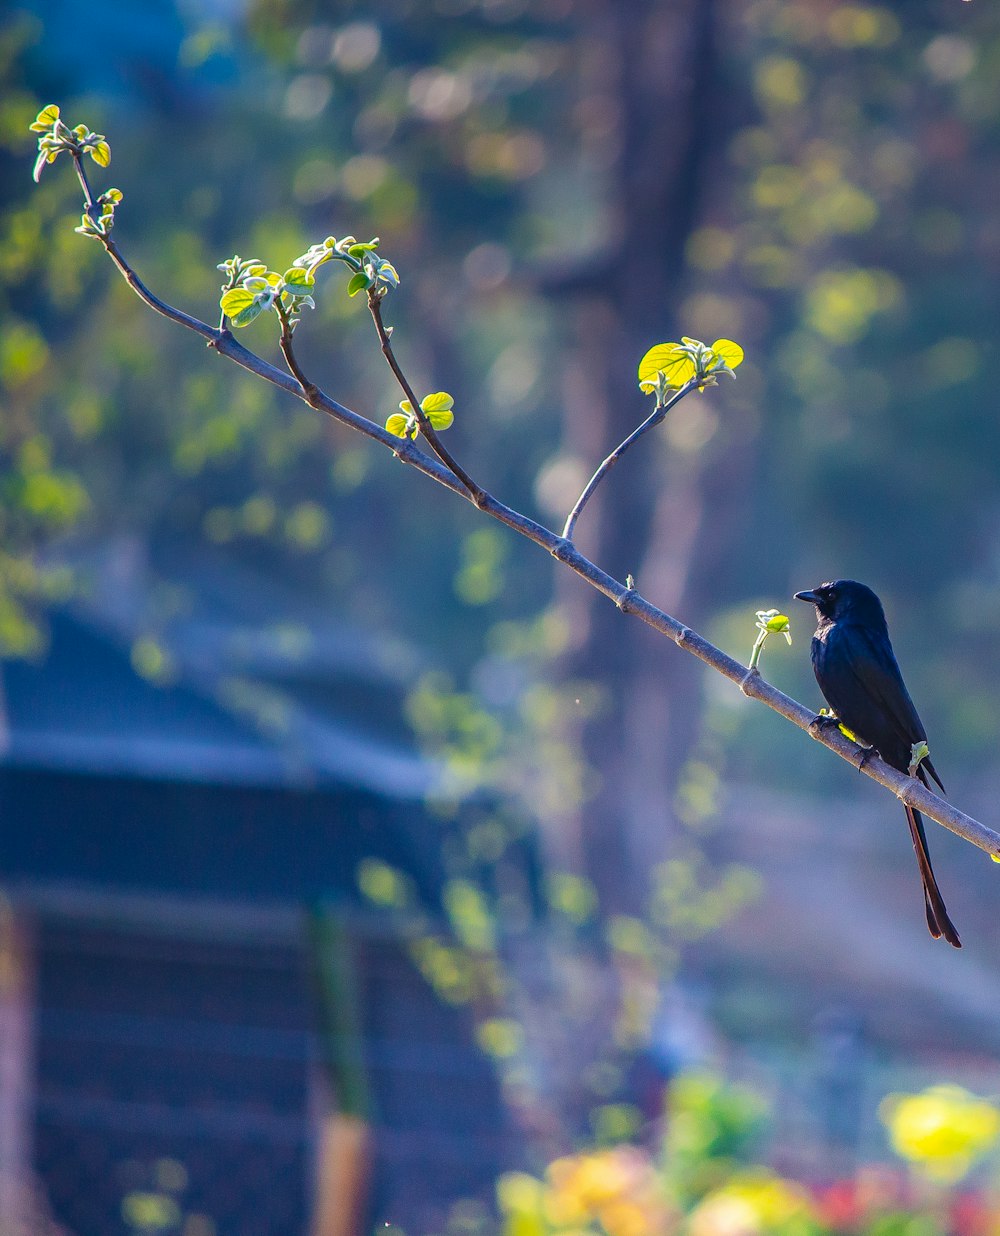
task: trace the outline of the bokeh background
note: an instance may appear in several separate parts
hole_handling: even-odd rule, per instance
[[[385,305],[398,355],[418,391],[450,390],[457,404],[448,447],[501,500],[558,529],[596,463],[651,410],[634,379],[639,356],[665,339],[733,337],[747,350],[736,382],[688,399],[610,475],[577,529],[584,553],[744,661],[756,614],[827,578],[858,577],[877,589],[951,799],[990,825],[996,818],[1000,491],[996,385],[1000,260],[1000,15],[987,0],[871,4],[821,0],[382,0],[149,0],[12,0],[0,18],[0,645],[3,657],[3,758],[0,773],[0,1233],[354,1233],[544,1233],[995,1232],[999,877],[985,855],[929,824],[938,878],[965,945],[960,955],[928,938],[903,814],[885,793],[451,494],[231,365],[143,308],[94,242],[78,235],[79,189],[64,159],[32,185],[32,119],[47,102],[109,136],[114,162],[92,182],[124,190],[114,237],[154,292],[209,322],[218,317],[219,263],[238,252],[280,270],[325,235],[379,236],[403,283]],[[338,400],[382,423],[399,400],[364,308],[330,269],[296,339],[306,372]],[[793,607],[791,649],[772,639],[762,668],[781,688],[819,707],[807,655],[812,613]],[[262,318],[240,340],[279,360],[272,324]]]

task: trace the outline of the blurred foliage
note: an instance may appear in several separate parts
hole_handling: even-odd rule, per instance
[[[503,1236],[552,1236],[556,1233],[595,1236],[824,1236],[986,1236],[1000,1222],[1000,1198],[987,1189],[963,1192],[914,1190],[900,1172],[877,1166],[861,1168],[853,1178],[816,1184],[791,1180],[756,1162],[767,1107],[750,1091],[706,1074],[680,1075],[670,1093],[664,1119],[664,1135],[658,1158],[644,1146],[626,1141],[605,1149],[588,1148],[550,1162],[541,1178],[518,1172],[505,1174],[497,1184]],[[997,1148],[997,1110],[956,1087],[933,1087],[922,1095],[894,1096],[888,1118],[895,1147],[913,1161],[953,1163],[955,1145],[966,1146],[970,1112],[979,1120],[976,1154]],[[918,1156],[895,1142],[901,1125],[912,1131],[926,1122],[925,1104],[934,1104],[939,1131],[935,1150],[926,1142]],[[954,1185],[966,1173],[937,1177]],[[984,1129],[991,1114],[992,1130]]]
[[[531,820],[482,809],[466,814],[464,825],[444,841],[443,854],[449,876],[443,888],[444,924],[423,902],[408,875],[380,859],[364,859],[355,874],[361,894],[395,924],[417,969],[443,1002],[471,1010],[477,1043],[495,1065],[506,1098],[526,1130],[559,1130],[562,1137],[577,1137],[584,1128],[601,1142],[615,1142],[645,1126],[646,1116],[634,1106],[636,1067],[651,1068],[657,1075],[673,1067],[657,1043],[664,989],[674,979],[683,945],[704,938],[760,892],[754,874],[733,864],[717,872],[692,858],[665,863],[654,875],[654,891],[645,917],[602,916],[594,886],[573,872],[547,871],[543,891],[545,904],[538,907],[519,841]],[[731,1111],[718,1122],[723,1143],[733,1142],[746,1115],[734,1091],[718,1102],[732,1101]],[[688,1142],[700,1148],[706,1133],[691,1116],[686,1126]],[[683,1155],[678,1124],[677,1154]]]

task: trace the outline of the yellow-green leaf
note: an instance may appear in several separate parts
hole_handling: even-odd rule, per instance
[[[220,301],[220,308],[227,316],[232,317],[246,309],[255,299],[254,293],[244,288],[237,288],[226,291]]]
[[[43,131],[49,129],[59,117],[61,111],[57,105],[48,105],[39,112],[35,120],[30,127],[30,131]]]
[[[657,374],[663,372],[670,387],[680,387],[695,376],[695,364],[678,343],[664,343],[653,347],[644,355],[638,366],[638,382],[645,389],[651,389],[655,386]]]
[[[413,408],[411,402],[407,399],[400,401],[399,406],[402,412],[406,413],[408,416],[412,416],[413,412]]]
[[[447,411],[453,408],[455,399],[446,392],[437,392],[426,396],[422,399],[420,404],[422,411],[430,417],[431,412]]]
[[[445,430],[451,426],[454,420],[454,414],[449,410],[443,410],[426,413],[428,420],[434,430]]]
[[[298,295],[307,294],[306,289],[315,287],[315,280],[305,269],[293,267],[286,271],[283,277],[288,289]]]
[[[245,288],[229,289],[220,299],[220,307],[222,311],[230,320],[233,326],[239,328],[247,326],[263,311],[264,303],[261,298]]]
[[[350,297],[353,297],[363,290],[367,290],[370,285],[369,277],[363,272],[357,272],[349,282],[347,290]]]
[[[95,163],[104,168],[109,167],[111,160],[111,154],[110,145],[105,141],[99,141],[90,147],[90,153]]]
[[[412,427],[411,417],[400,413],[389,415],[385,423],[385,428],[389,433],[401,438],[405,438],[411,435]]]
[[[713,352],[717,358],[724,361],[730,369],[734,369],[744,360],[744,350],[736,343],[727,339],[718,339],[711,346]]]

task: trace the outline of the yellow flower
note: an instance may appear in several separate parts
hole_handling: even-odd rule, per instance
[[[567,1228],[593,1230],[598,1222],[603,1236],[667,1236],[674,1226],[657,1171],[646,1154],[633,1147],[620,1147],[560,1158],[549,1165],[546,1172],[548,1184],[543,1205],[545,1219],[563,1236],[569,1236]]]
[[[994,1145],[1000,1132],[1000,1116],[993,1106],[960,1087],[940,1084],[915,1095],[892,1094],[885,1098],[878,1111],[888,1130],[892,1144],[897,1153],[917,1166],[932,1179],[950,1183],[960,1180],[978,1159]]]
[[[502,1229],[503,1236],[545,1236],[550,1227],[542,1215],[544,1188],[542,1182],[525,1173],[512,1172],[502,1175],[497,1184],[497,1200],[504,1217]]]
[[[812,1230],[817,1222],[816,1212],[810,1196],[802,1187],[766,1171],[735,1175],[727,1184],[706,1196],[692,1212],[689,1229],[690,1236],[759,1236],[786,1233],[791,1236]]]

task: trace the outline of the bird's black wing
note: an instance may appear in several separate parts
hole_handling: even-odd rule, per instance
[[[851,669],[882,710],[886,718],[900,738],[909,745],[926,740],[926,732],[904,683],[888,637],[863,627],[853,626],[849,628],[850,638],[843,642],[842,652],[848,659]]]
[[[843,631],[844,638],[837,639],[837,654],[845,662],[850,674],[869,698],[877,719],[869,723],[870,734],[860,725],[859,732],[876,746],[885,759],[907,772],[912,745],[926,740],[926,731],[905,685],[888,637],[860,626],[851,625]],[[925,758],[919,771],[925,767],[943,792],[944,787],[929,760]]]

